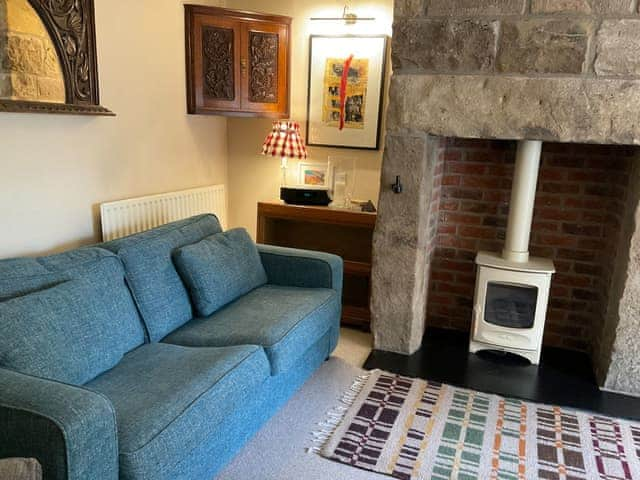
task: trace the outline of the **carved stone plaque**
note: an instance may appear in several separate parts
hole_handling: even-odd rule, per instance
[[[204,95],[212,99],[233,101],[235,97],[234,56],[234,34],[233,30],[219,27],[205,26],[202,33],[203,45],[203,77]]]
[[[258,32],[250,32],[249,86],[249,98],[251,102],[258,103],[278,103],[278,66],[279,38],[277,34]]]

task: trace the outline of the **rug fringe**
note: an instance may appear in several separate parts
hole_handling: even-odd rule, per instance
[[[326,413],[325,421],[317,423],[320,429],[312,432],[314,446],[310,447],[306,449],[307,453],[314,453],[319,454],[327,442],[342,422],[346,413],[353,404],[362,391],[370,377],[372,372],[367,373],[356,377],[349,389],[345,391],[339,401],[340,405],[334,407]]]

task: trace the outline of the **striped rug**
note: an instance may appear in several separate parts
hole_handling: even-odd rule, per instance
[[[605,480],[640,479],[640,424],[564,408],[536,404],[458,388],[439,383],[404,377],[382,371],[374,371],[366,376],[358,378],[343,400],[344,405],[331,412],[321,431],[315,434],[318,446],[313,450],[334,461],[404,480],[474,480],[478,479],[523,480],[527,479],[570,480],[600,479]]]

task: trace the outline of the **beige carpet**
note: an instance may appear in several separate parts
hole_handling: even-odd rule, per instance
[[[325,459],[316,454],[307,453],[307,448],[313,447],[313,432],[322,428],[318,425],[325,420],[327,412],[336,406],[345,391],[349,389],[355,377],[364,371],[338,358],[334,357],[325,363],[284,408],[273,417],[218,476],[216,480],[387,480],[388,477],[360,470]]]

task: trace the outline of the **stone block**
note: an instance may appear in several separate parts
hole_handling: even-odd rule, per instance
[[[5,70],[28,75],[45,75],[46,72],[44,67],[45,51],[42,39],[38,37],[31,37],[9,33],[7,38],[6,51]]]
[[[515,15],[524,13],[526,2],[525,0],[430,0],[427,10],[428,16],[460,16],[483,15]]]
[[[598,75],[640,76],[640,20],[626,19],[628,20],[604,20],[597,34],[597,54],[594,68]]]
[[[591,0],[592,9],[594,13],[611,14],[628,14],[633,12],[634,8],[634,0]]]
[[[605,345],[598,365],[600,378],[604,380],[604,389],[640,396],[640,338],[638,334],[640,330],[640,209],[637,204],[640,199],[637,184],[639,177],[636,170],[633,185],[634,191],[630,197],[629,211],[623,227],[623,237],[620,243],[622,254],[617,256],[616,269],[613,279],[613,285],[608,312],[608,318],[602,333]]]
[[[11,73],[12,81],[12,98],[20,100],[37,100],[39,96],[38,81],[37,76],[20,73]]]
[[[432,214],[428,200],[433,187],[433,170],[436,163],[436,148],[438,140],[421,133],[415,134],[404,132],[387,137],[384,162],[382,171],[378,218],[373,244],[372,299],[372,324],[376,348],[405,354],[412,354],[420,347],[425,325],[429,262],[428,251],[428,225]],[[402,174],[404,190],[400,196],[392,192],[390,186],[398,174]]]
[[[60,79],[38,77],[37,81],[38,87],[38,100],[56,103],[64,103],[66,99],[64,82]]]
[[[439,20],[401,20],[395,23],[392,52],[394,69],[423,70],[435,72],[485,72],[492,71],[495,63],[495,50],[498,27],[497,21],[437,19]]]
[[[533,14],[559,13],[574,12],[588,14],[592,12],[591,6],[588,0],[533,0],[531,8]]]
[[[545,19],[529,19],[503,22],[497,65],[499,71],[505,73],[543,73],[576,74],[582,73],[585,66],[589,40],[593,33],[594,25],[591,20]]]
[[[496,139],[536,139],[554,142],[630,144],[640,145],[640,122],[634,121],[640,108],[640,80],[590,79],[565,77],[561,78],[534,78],[473,75],[396,75],[392,81],[386,129],[391,132],[409,128],[424,131],[434,135],[452,137]]]
[[[426,11],[426,6],[425,2],[428,0],[395,0],[394,5],[394,15],[396,18],[405,17],[419,17],[425,15]]]

